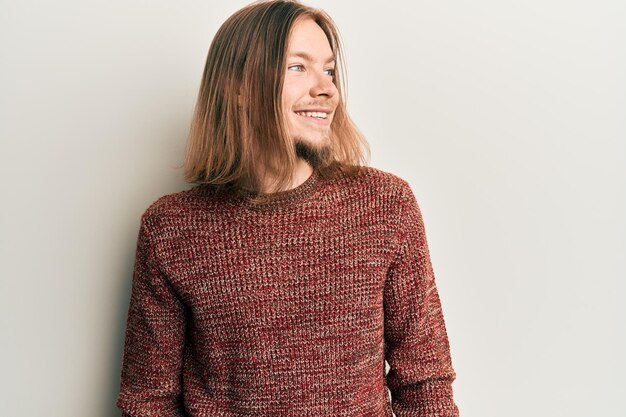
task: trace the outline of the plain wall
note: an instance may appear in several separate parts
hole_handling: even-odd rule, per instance
[[[457,376],[453,389],[462,417],[547,416],[579,417],[623,415],[626,367],[625,307],[626,201],[626,4],[622,1],[495,0],[444,2],[369,2],[319,0],[306,3],[329,11],[342,32],[348,67],[348,109],[372,146],[371,165],[401,176],[410,182],[422,210]],[[7,416],[107,417],[120,415],[114,404],[117,394],[139,216],[159,196],[187,188],[175,166],[181,165],[189,122],[210,41],[221,23],[247,1],[0,1],[0,163],[1,193],[0,220],[1,414]]]

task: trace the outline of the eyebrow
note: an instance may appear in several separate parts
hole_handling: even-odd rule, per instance
[[[305,52],[293,52],[288,55],[290,57],[298,57],[302,58],[311,62],[315,61],[312,56]],[[332,56],[328,58],[327,57],[326,63],[328,63],[335,62],[335,58],[336,57]]]

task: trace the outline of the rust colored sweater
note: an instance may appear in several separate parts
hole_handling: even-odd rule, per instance
[[[397,417],[450,417],[460,415],[451,391],[455,373],[420,210],[409,184],[398,176],[368,166],[355,176],[326,179],[316,171],[299,187],[279,193],[281,199],[253,208],[246,196],[234,198],[203,185],[162,197],[150,205],[141,217],[124,348],[120,392],[116,402],[123,416],[142,417],[188,416],[193,417],[290,416],[313,417],[392,417],[392,409]],[[385,359],[391,366],[385,376]]]

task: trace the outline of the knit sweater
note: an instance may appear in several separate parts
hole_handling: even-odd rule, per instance
[[[125,417],[185,417],[298,416],[393,417],[451,417],[460,415],[452,395],[452,383],[456,376],[451,361],[449,344],[420,210],[409,184],[398,176],[372,167],[364,167],[357,175],[326,178],[316,171],[298,187],[278,193],[279,199],[254,207],[247,196],[232,197],[205,184],[164,196],[152,203],[141,216],[124,345],[120,392],[115,403]]]

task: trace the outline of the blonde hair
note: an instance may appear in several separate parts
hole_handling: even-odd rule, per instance
[[[340,35],[333,21],[324,11],[306,6],[296,1],[263,1],[255,2],[237,11],[224,22],[217,32],[210,46],[189,132],[184,165],[184,178],[186,182],[226,188],[235,193],[245,190],[260,194],[259,169],[264,168],[277,174],[270,190],[274,192],[283,190],[292,182],[297,158],[293,139],[287,132],[281,102],[287,40],[295,21],[301,18],[311,18],[319,25],[326,35],[336,60],[336,69],[333,81],[340,97],[331,126],[330,151],[317,168],[322,177],[331,177],[339,173],[353,174],[369,160],[370,150],[366,140],[348,115],[345,103],[345,70]]]

